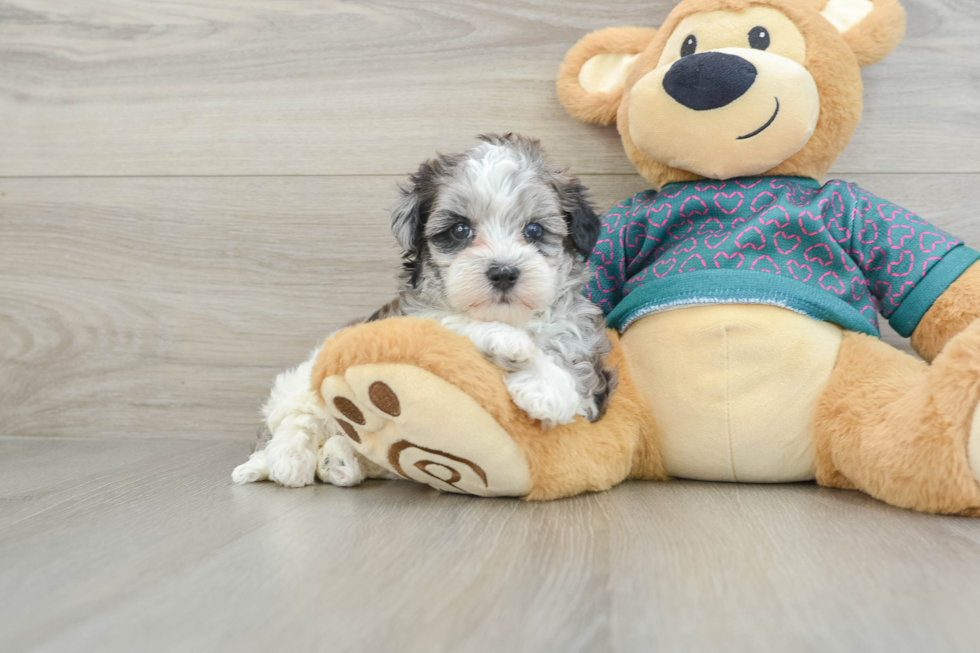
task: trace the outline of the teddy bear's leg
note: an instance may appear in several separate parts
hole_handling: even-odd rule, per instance
[[[357,452],[403,478],[419,481],[441,490],[489,496],[522,496],[534,499],[554,498],[609,488],[629,476],[657,477],[657,454],[638,442],[646,422],[627,376],[625,392],[616,392],[605,419],[593,424],[580,420],[547,430],[512,403],[504,381],[504,372],[484,359],[467,339],[452,333],[430,320],[399,318],[365,324],[339,333],[323,345],[311,380]]]
[[[974,322],[949,342],[931,366],[868,336],[846,333],[832,377],[819,400],[813,418],[818,482],[828,486],[858,489],[894,505],[929,512],[980,516],[980,455],[975,456],[971,466],[970,448],[976,449],[980,434],[972,433],[980,395],[980,321]]]

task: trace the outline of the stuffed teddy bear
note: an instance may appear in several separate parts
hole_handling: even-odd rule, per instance
[[[780,482],[813,480],[824,486],[860,490],[891,504],[936,513],[980,515],[980,426],[975,425],[980,385],[980,253],[915,215],[850,183],[821,180],[847,144],[862,115],[861,67],[877,62],[896,48],[904,33],[904,12],[896,0],[683,0],[659,29],[611,28],[588,35],[570,50],[558,76],[559,99],[574,118],[618,127],[627,156],[655,188],[624,201],[608,212],[590,263],[589,296],[606,312],[615,346],[608,363],[619,368],[620,383],[603,420],[544,428],[512,404],[500,372],[465,339],[432,322],[402,317],[342,330],[323,346],[311,381],[360,454],[398,475],[449,492],[550,499],[610,488],[626,479],[664,480],[671,476],[715,481]],[[925,363],[884,343],[878,338],[878,313],[910,340]]]

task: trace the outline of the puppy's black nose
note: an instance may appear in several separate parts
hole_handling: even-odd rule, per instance
[[[494,288],[501,291],[506,291],[515,285],[520,275],[518,268],[510,266],[491,266],[487,271],[487,276]]]
[[[750,62],[739,56],[718,52],[708,52],[682,57],[670,68],[663,81],[664,89],[671,97],[684,106],[697,111],[705,111],[727,106],[745,94],[754,83],[758,73],[756,67]]]

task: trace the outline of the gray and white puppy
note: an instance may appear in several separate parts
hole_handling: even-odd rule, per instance
[[[405,252],[398,297],[370,317],[368,321],[399,315],[436,319],[449,329],[466,336],[489,359],[509,373],[504,379],[515,404],[547,426],[572,422],[577,414],[593,422],[603,416],[616,382],[615,371],[604,366],[611,347],[600,310],[583,296],[587,258],[599,237],[600,223],[579,180],[547,161],[537,140],[509,134],[480,136],[481,145],[461,154],[439,156],[422,164],[402,191],[391,213],[391,231]],[[315,473],[336,485],[350,485],[387,473],[358,456],[344,437],[329,437],[342,431],[318,404],[308,382],[312,360],[279,376],[263,409],[272,438],[267,447],[233,472],[236,483],[270,479],[291,487],[313,483]]]

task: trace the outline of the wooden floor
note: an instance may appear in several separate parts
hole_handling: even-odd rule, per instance
[[[372,483],[357,489],[231,487],[228,473],[246,455],[257,426],[257,408],[275,372],[300,361],[328,330],[389,300],[397,256],[386,225],[395,185],[429,154],[468,148],[478,132],[514,130],[540,137],[554,160],[581,174],[602,209],[646,186],[628,163],[615,130],[575,123],[558,105],[553,82],[564,52],[587,31],[618,24],[656,26],[675,0],[468,0],[184,0],[0,0],[0,651],[364,650],[433,651],[979,650],[980,523],[905,513],[853,494],[802,486],[628,485],[606,494],[543,505],[444,496],[406,483]],[[902,0],[909,12],[909,36],[894,56],[866,71],[866,120],[833,171],[980,245],[975,195],[980,187],[980,3],[970,0]],[[890,330],[885,339],[908,349]]]
[[[891,508],[857,493],[824,489],[809,485],[771,486],[694,483],[631,483],[607,493],[547,504],[443,495],[411,482],[370,482],[353,490],[320,485],[292,491],[271,485],[231,486],[226,472],[247,453],[247,444],[223,441],[85,441],[48,438],[0,438],[0,651],[124,652],[221,651],[561,652],[634,651],[976,651],[980,632],[980,522],[923,515]]]

